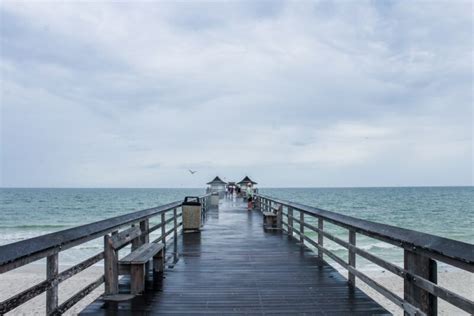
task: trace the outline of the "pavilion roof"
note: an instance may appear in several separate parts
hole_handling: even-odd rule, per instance
[[[245,184],[251,183],[253,186],[253,184],[257,184],[258,183],[252,180],[247,176],[245,176],[244,179],[237,183],[240,185],[243,184],[247,185]]]
[[[217,176],[213,179],[213,180],[207,183],[208,185],[219,184],[225,184],[223,185],[227,184]]]

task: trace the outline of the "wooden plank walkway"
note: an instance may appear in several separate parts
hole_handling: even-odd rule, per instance
[[[321,260],[311,251],[301,246],[280,232],[264,232],[262,226],[262,216],[258,211],[248,212],[242,203],[224,202],[219,211],[212,210],[208,212],[206,223],[202,232],[185,234],[179,238],[179,260],[174,264],[169,262],[163,279],[147,282],[147,293],[127,301],[117,302],[105,301],[100,298],[86,308],[80,315],[101,315],[208,314],[286,315],[293,314],[322,315],[390,315],[387,311],[362,292],[349,286],[347,282],[337,271]],[[125,277],[121,280],[121,291],[127,292],[129,278]],[[168,245],[168,255],[174,246]]]

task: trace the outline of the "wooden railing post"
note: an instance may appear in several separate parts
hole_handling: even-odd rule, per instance
[[[304,245],[304,211],[303,213],[300,209],[299,214],[300,212],[300,228],[299,226],[300,234],[300,241],[301,245]]]
[[[140,241],[141,245],[148,243],[149,243],[149,221],[150,220],[146,219],[140,222],[140,229],[142,234],[140,237]]]
[[[429,316],[433,315],[437,315],[437,297],[418,287],[413,281],[413,276],[410,276],[404,279],[404,299],[411,304],[418,308]],[[412,274],[426,279],[434,283],[437,283],[437,266],[436,261],[409,250],[404,249],[404,268]]]
[[[282,228],[282,222],[283,218],[281,217],[283,217],[282,210],[283,206],[281,204],[277,211],[277,227],[280,231]]]
[[[348,258],[348,263],[351,267],[356,268],[356,253],[352,250],[349,249]],[[353,230],[349,230],[349,242],[351,245],[356,246],[356,232]],[[355,286],[355,275],[349,271],[348,276],[348,280],[351,285]]]
[[[55,311],[58,306],[58,285],[57,281],[58,271],[58,258],[59,260],[58,252],[47,257],[47,280],[53,280],[53,284],[51,288],[47,290],[46,297],[46,315],[50,315],[54,311]]]
[[[177,260],[178,256],[178,226],[177,213],[177,209],[176,207],[173,211],[173,222],[174,226],[173,243],[173,249],[175,261]]]
[[[293,209],[292,207],[288,207],[288,214],[287,212],[288,218],[288,235],[292,237],[293,235]]]
[[[133,251],[140,247],[142,245],[140,236],[132,240],[131,245],[131,251]],[[137,225],[133,224],[132,223],[131,227],[135,227]]]
[[[321,247],[325,246],[324,245],[324,237],[322,233],[319,233],[318,234],[318,245]],[[323,230],[323,219],[320,217],[318,217],[318,229],[322,232]],[[320,249],[318,249],[318,255],[320,259],[323,259],[323,251]]]
[[[108,235],[104,235],[104,275],[105,291],[105,295],[113,295],[118,293],[118,258],[117,253],[113,247],[111,237]]]
[[[142,221],[140,221],[139,226],[141,233],[141,235],[132,242],[132,248],[137,248],[147,243],[149,243],[149,221],[150,220],[146,219]],[[149,261],[146,265],[146,272],[147,274],[151,267],[151,265]]]
[[[161,215],[161,222],[162,224],[161,229],[162,241],[163,244],[166,251],[166,223],[165,225],[166,219],[165,213],[164,211]]]

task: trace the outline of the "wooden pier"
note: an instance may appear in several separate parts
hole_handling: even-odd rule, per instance
[[[4,273],[43,258],[47,259],[45,280],[0,302],[0,315],[13,310],[39,294],[46,292],[46,315],[60,315],[105,282],[105,294],[83,310],[82,315],[216,314],[260,314],[363,315],[390,314],[355,286],[356,277],[400,307],[406,315],[437,315],[437,300],[442,299],[473,315],[474,302],[437,284],[437,261],[474,273],[474,245],[423,233],[359,219],[305,205],[257,194],[256,208],[248,212],[242,202],[221,201],[218,209],[210,208],[210,195],[201,196],[204,226],[200,233],[183,233],[183,203],[179,201],[7,245],[0,247],[0,273]],[[58,302],[59,284],[98,262],[104,262],[104,275],[62,302]],[[404,296],[400,297],[372,279],[357,268],[357,257],[365,258],[404,280]],[[403,268],[357,247],[357,235],[362,235],[400,247],[404,252]],[[103,240],[104,250],[63,271],[58,272],[60,252],[97,239]],[[324,246],[327,239],[347,249],[347,261],[341,258]],[[325,227],[329,223],[347,231],[347,239],[335,236]],[[327,263],[326,258],[330,258],[348,271],[347,280]]]
[[[280,314],[305,313],[313,315],[385,315],[389,313],[359,290],[349,286],[346,281],[336,270],[320,259],[310,250],[301,246],[284,234],[277,232],[268,233],[263,231],[261,213],[254,211],[248,212],[243,203],[233,204],[227,201],[221,204],[219,210],[212,209],[208,212],[205,225],[201,233],[183,234],[178,243],[179,260],[174,264],[170,262],[164,274],[164,279],[148,283],[144,294],[123,302],[108,301],[100,298],[82,312],[81,315],[113,315],[119,311],[121,315],[186,314]],[[123,278],[121,286],[123,293],[129,293],[129,278]]]

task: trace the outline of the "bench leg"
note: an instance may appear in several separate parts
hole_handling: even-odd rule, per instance
[[[131,267],[131,294],[135,294],[133,295],[139,294],[143,292],[145,287],[145,265],[143,264],[132,264]]]
[[[163,272],[164,271],[165,257],[164,247],[161,251],[156,254],[153,258],[153,269],[155,273]]]
[[[272,218],[269,216],[265,216],[264,219],[265,220],[264,227],[267,228],[272,228]]]

